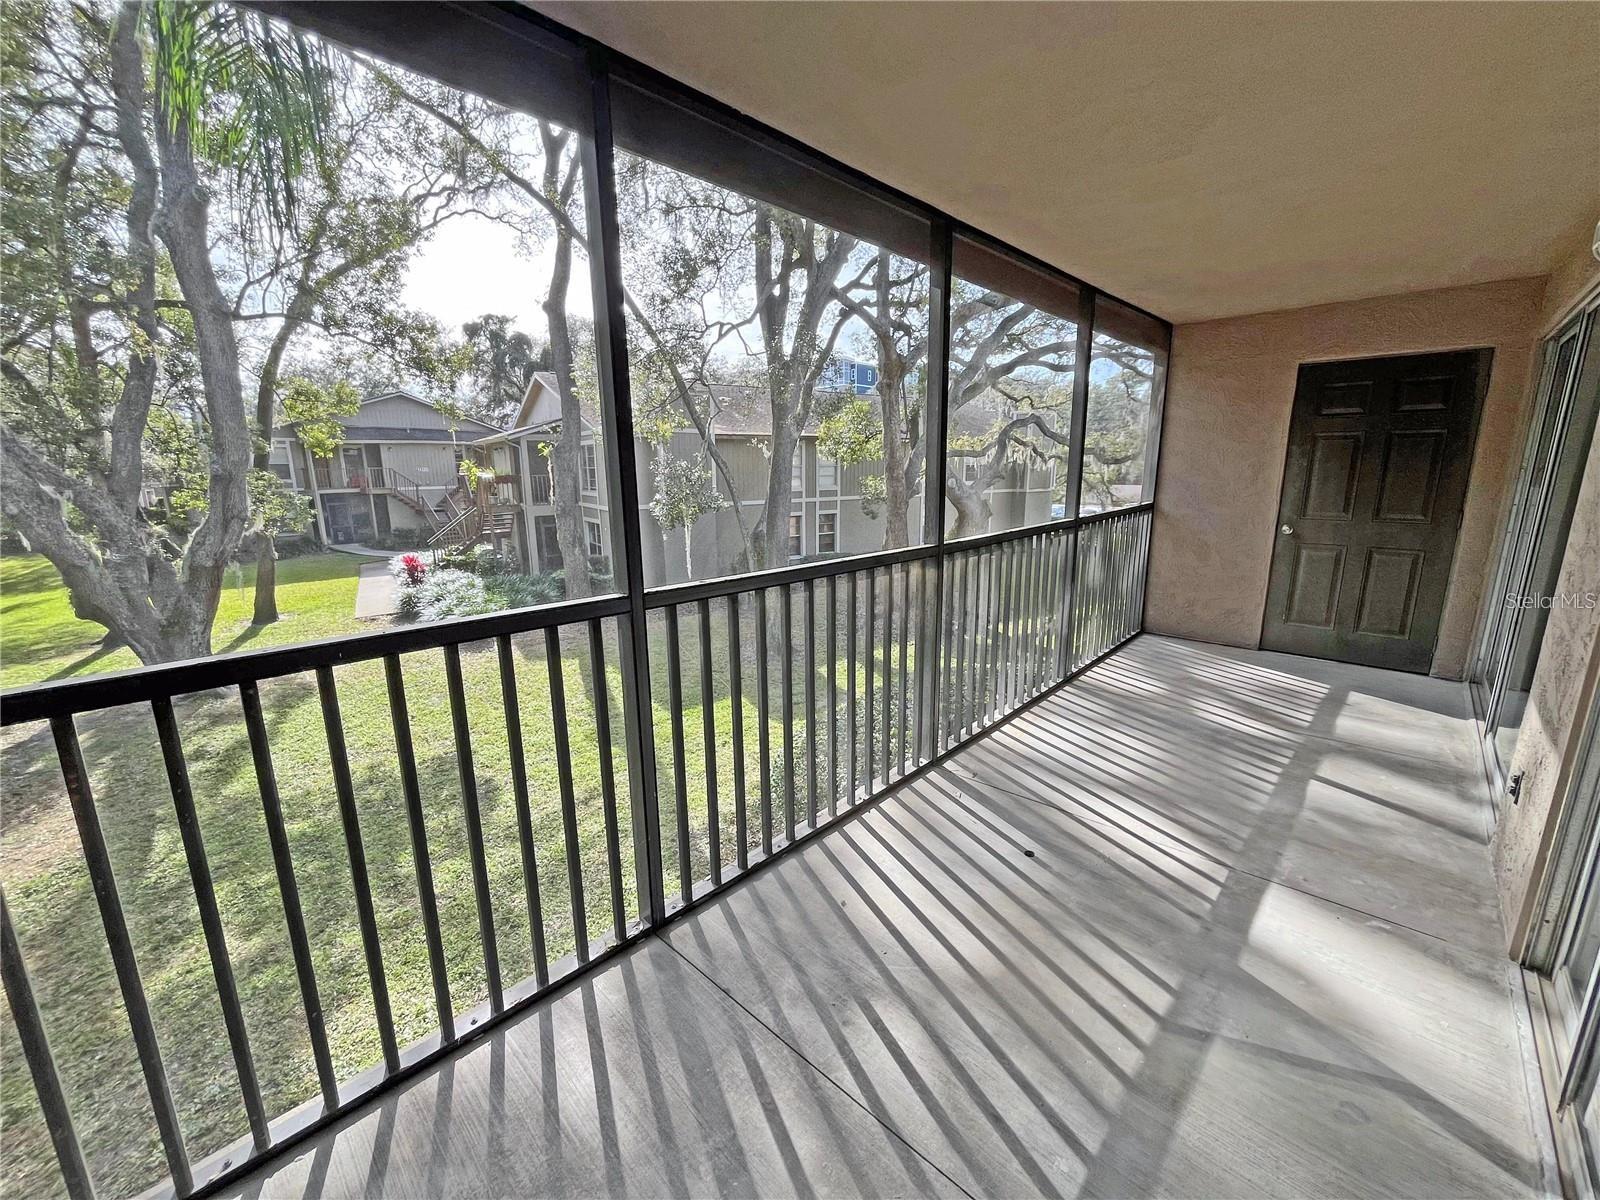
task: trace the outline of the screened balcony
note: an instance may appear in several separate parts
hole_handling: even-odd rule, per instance
[[[1505,902],[1526,845],[1497,844],[1494,794],[1554,795],[1516,730],[1553,724],[1537,678],[1544,621],[1486,594],[1557,575],[1578,495],[1600,345],[1594,299],[1533,369],[1545,276],[1490,277],[1418,298],[1412,274],[1379,272],[1364,229],[1340,255],[1269,242],[1237,261],[1200,208],[1153,220],[1169,194],[1145,179],[1225,125],[1196,110],[1071,204],[1105,150],[1079,153],[1047,185],[973,167],[994,144],[1052,155],[1097,123],[966,137],[1005,105],[893,116],[939,151],[924,185],[959,180],[1044,244],[1077,229],[1144,291],[1128,294],[1007,243],[963,208],[894,188],[551,18],[508,4],[71,5],[49,0],[4,11],[23,86],[7,90],[28,203],[61,209],[41,239],[0,391],[7,526],[54,591],[8,606],[0,733],[6,787],[0,925],[0,1192],[33,1197],[983,1196],[1551,1196],[1572,1183],[1549,1113],[1600,1111],[1600,972],[1581,937],[1530,932]],[[276,558],[317,516],[255,469],[254,431],[288,429],[346,461],[339,418],[414,386],[462,442],[463,477],[505,509],[426,556]],[[757,7],[636,8],[649,46],[738,41]],[[1516,921],[1572,979],[1596,983],[1539,1011],[1506,948]],[[1241,173],[1298,190],[1226,212],[1231,225],[1276,231],[1308,193],[1279,164]],[[242,161],[240,114],[276,100],[263,167]],[[1575,680],[1579,633],[1557,612],[1544,677]],[[1505,96],[1502,76],[1458,71],[1450,112]],[[1136,5],[1101,31],[1145,30],[1124,62],[1173,44]],[[1410,542],[1341,542],[1362,501]],[[386,464],[350,487],[422,498],[419,478]],[[1461,680],[1471,659],[1505,728],[1496,744]],[[830,6],[826,21],[898,22],[900,6]],[[1320,13],[1286,20],[1323,66]],[[1133,115],[1152,89],[1094,79]],[[383,524],[370,545],[414,546],[420,526]],[[1096,132],[1121,138],[1155,123],[1118,112]],[[1536,379],[1533,433],[1516,431],[1526,377]],[[1555,1047],[1574,1094],[1552,1099],[1549,1039]],[[1049,10],[982,6],[1004,29]],[[1252,42],[1249,29],[1211,41],[1215,63]],[[1513,488],[1500,476],[1521,436],[1528,465]]]

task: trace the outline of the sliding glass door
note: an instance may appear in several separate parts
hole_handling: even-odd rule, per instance
[[[1550,609],[1563,602],[1557,591],[1558,576],[1600,401],[1600,330],[1596,322],[1596,305],[1590,305],[1545,343],[1539,389],[1516,491],[1493,583],[1493,601],[1481,632],[1471,674],[1474,705],[1483,724],[1486,758],[1494,774],[1496,810],[1511,781],[1508,777]]]
[[[1600,1145],[1600,1114],[1594,1098],[1600,1067],[1595,1048],[1600,1040],[1600,737],[1600,706],[1591,705],[1580,745],[1573,784],[1556,810],[1559,824],[1550,862],[1541,886],[1541,916],[1532,935],[1524,965],[1537,974],[1544,1018],[1538,1031],[1549,1099],[1555,1119],[1560,1163],[1568,1183],[1568,1195],[1597,1195],[1596,1147]]]

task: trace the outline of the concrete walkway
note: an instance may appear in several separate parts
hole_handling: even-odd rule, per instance
[[[359,619],[372,619],[393,615],[397,610],[397,598],[398,586],[391,574],[386,561],[367,563],[359,567],[357,592],[355,602],[355,616]]]
[[[1485,838],[1486,796],[1462,688],[1422,677],[1146,637],[867,812],[770,866],[563,992],[226,1191],[229,1196],[1157,1196],[1524,1197],[1548,1191],[1547,1119],[1530,1092],[1513,971],[1503,951]]]

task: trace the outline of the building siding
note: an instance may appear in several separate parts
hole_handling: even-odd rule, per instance
[[[457,485],[458,475],[452,445],[433,443],[380,443],[383,466],[404,475],[420,487],[440,496]]]
[[[452,422],[444,415],[427,402],[399,395],[392,395],[369,401],[363,404],[357,414],[342,421],[349,426],[385,426],[419,430],[439,430],[449,434]],[[495,431],[492,426],[477,421],[463,420],[457,423],[455,435],[463,443],[473,442]]]

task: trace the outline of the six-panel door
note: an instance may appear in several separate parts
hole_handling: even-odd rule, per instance
[[[1477,350],[1301,365],[1298,377],[1262,634],[1264,648],[1411,671],[1427,672],[1432,661],[1468,476],[1477,415],[1492,352]]]

